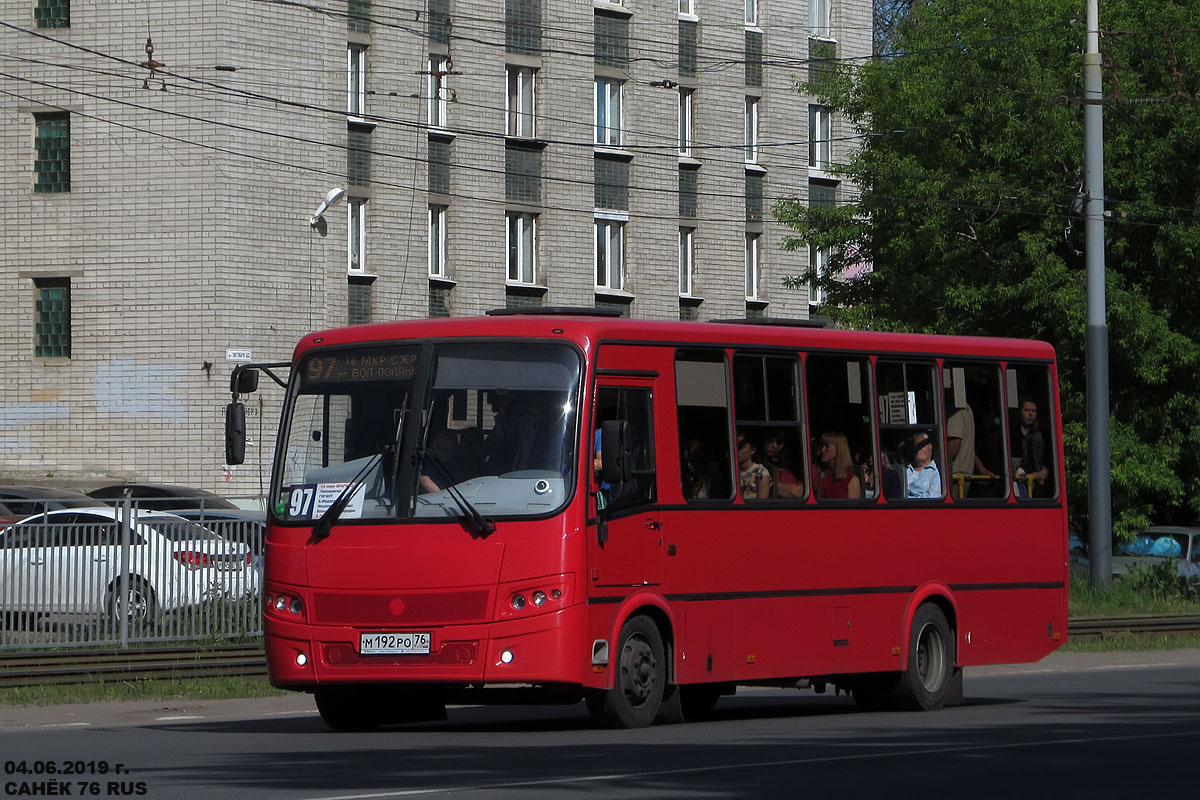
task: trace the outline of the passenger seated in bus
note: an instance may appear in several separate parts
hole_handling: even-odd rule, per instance
[[[783,431],[777,430],[769,433],[764,441],[765,465],[772,474],[773,484],[772,497],[789,499],[804,498],[804,483],[792,470],[791,461]]]
[[[744,500],[767,499],[771,494],[772,480],[766,467],[754,460],[759,449],[743,434],[739,432],[737,440],[739,469],[739,482],[742,496]]]
[[[941,476],[934,458],[934,441],[932,433],[928,431],[920,431],[912,436],[912,455],[906,470],[906,497],[910,499],[942,498]]]
[[[862,497],[861,481],[855,471],[847,438],[841,432],[831,431],[821,435],[817,466],[820,471],[819,497],[823,499],[853,499]]]
[[[715,478],[716,466],[707,456],[701,442],[695,438],[689,438],[683,445],[681,452],[682,486],[683,494],[686,499],[707,499],[711,497]]]

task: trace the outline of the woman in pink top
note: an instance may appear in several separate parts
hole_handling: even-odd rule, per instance
[[[820,471],[819,496],[824,499],[860,498],[862,494],[861,483],[855,472],[847,439],[841,432],[827,432],[821,436],[818,463]]]

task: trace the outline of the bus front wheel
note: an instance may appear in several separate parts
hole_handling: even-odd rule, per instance
[[[662,702],[666,679],[666,668],[662,638],[656,625],[647,616],[636,616],[626,622],[619,636],[615,662],[614,687],[606,692],[588,695],[588,707],[592,714],[617,727],[636,728],[649,726],[658,714]]]
[[[900,696],[907,706],[920,710],[936,710],[942,708],[946,701],[954,675],[955,651],[953,633],[941,608],[931,603],[927,603],[919,608],[914,616],[911,628],[906,669],[902,674],[899,689]]]

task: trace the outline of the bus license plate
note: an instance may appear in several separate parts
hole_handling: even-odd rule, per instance
[[[429,654],[431,646],[431,634],[427,632],[407,632],[403,633],[364,633],[360,635],[360,654],[366,655],[373,654]]]

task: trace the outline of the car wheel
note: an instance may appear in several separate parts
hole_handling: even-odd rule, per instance
[[[123,597],[119,578],[109,589],[109,612],[114,624],[118,624],[122,616],[126,617],[131,625],[145,626],[153,623],[157,617],[158,610],[153,589],[141,578],[129,577],[127,590]]]
[[[941,609],[931,603],[927,603],[918,608],[911,625],[907,667],[900,680],[900,695],[907,705],[918,710],[936,710],[942,708],[950,691],[954,670],[955,651],[953,633]]]

